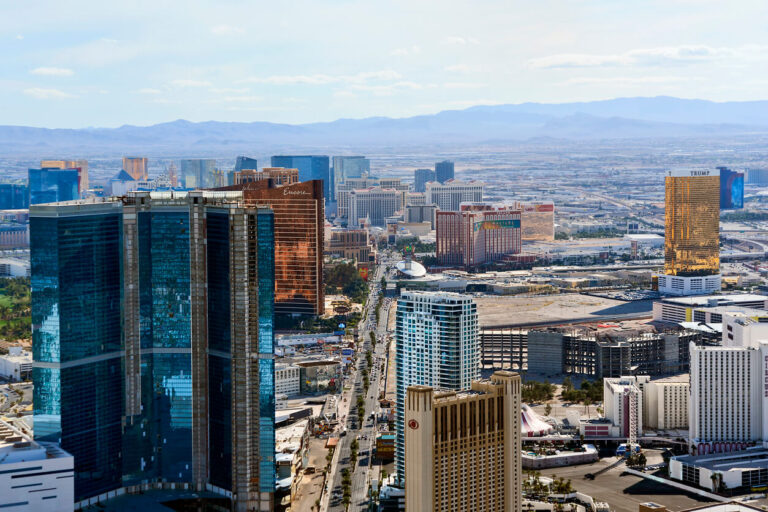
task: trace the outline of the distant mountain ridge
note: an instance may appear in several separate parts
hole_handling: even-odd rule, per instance
[[[474,144],[486,141],[517,141],[543,137],[575,140],[662,137],[699,137],[768,134],[768,101],[717,102],[659,96],[655,97],[619,98],[599,101],[554,104],[528,103],[472,107],[462,110],[447,110],[434,114],[400,118],[376,117],[294,125],[258,121],[249,123],[208,121],[198,123],[180,120],[142,127],[127,125],[116,128],[52,129],[16,126],[0,126],[0,155],[43,154],[84,155],[138,153],[154,156],[186,154],[229,154],[262,148],[279,149],[361,147],[369,148],[398,146]]]

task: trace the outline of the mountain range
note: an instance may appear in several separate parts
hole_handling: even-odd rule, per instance
[[[768,135],[768,101],[723,102],[667,97],[636,97],[587,102],[551,104],[528,103],[470,107],[462,110],[448,110],[433,114],[401,118],[375,117],[296,125],[264,122],[192,122],[180,120],[148,126],[125,125],[117,128],[56,129],[0,125],[0,155],[73,155],[84,156],[135,153],[152,156],[188,154],[227,155],[264,149],[317,151],[342,148],[378,148],[459,145],[523,141],[542,137],[573,140]]]

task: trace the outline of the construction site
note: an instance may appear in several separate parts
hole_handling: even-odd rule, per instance
[[[489,328],[481,330],[481,365],[484,370],[499,369],[523,371],[548,377],[563,375],[573,375],[597,379],[630,375],[646,375],[657,376],[688,372],[689,362],[688,346],[692,342],[700,344],[705,342],[699,332],[686,330],[658,332],[651,326],[628,329],[587,325],[527,329],[511,328]]]

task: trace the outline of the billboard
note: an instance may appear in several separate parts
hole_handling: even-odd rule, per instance
[[[744,173],[732,171],[725,167],[720,167],[720,206],[721,210],[730,209],[739,209],[743,208],[744,181]]]
[[[473,230],[476,232],[480,230],[504,229],[515,228],[520,228],[520,219],[506,219],[504,220],[489,220],[477,222],[474,223]]]

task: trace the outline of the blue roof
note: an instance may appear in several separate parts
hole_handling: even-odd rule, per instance
[[[122,170],[116,174],[112,179],[114,180],[121,181],[135,181],[133,177],[124,170]]]

